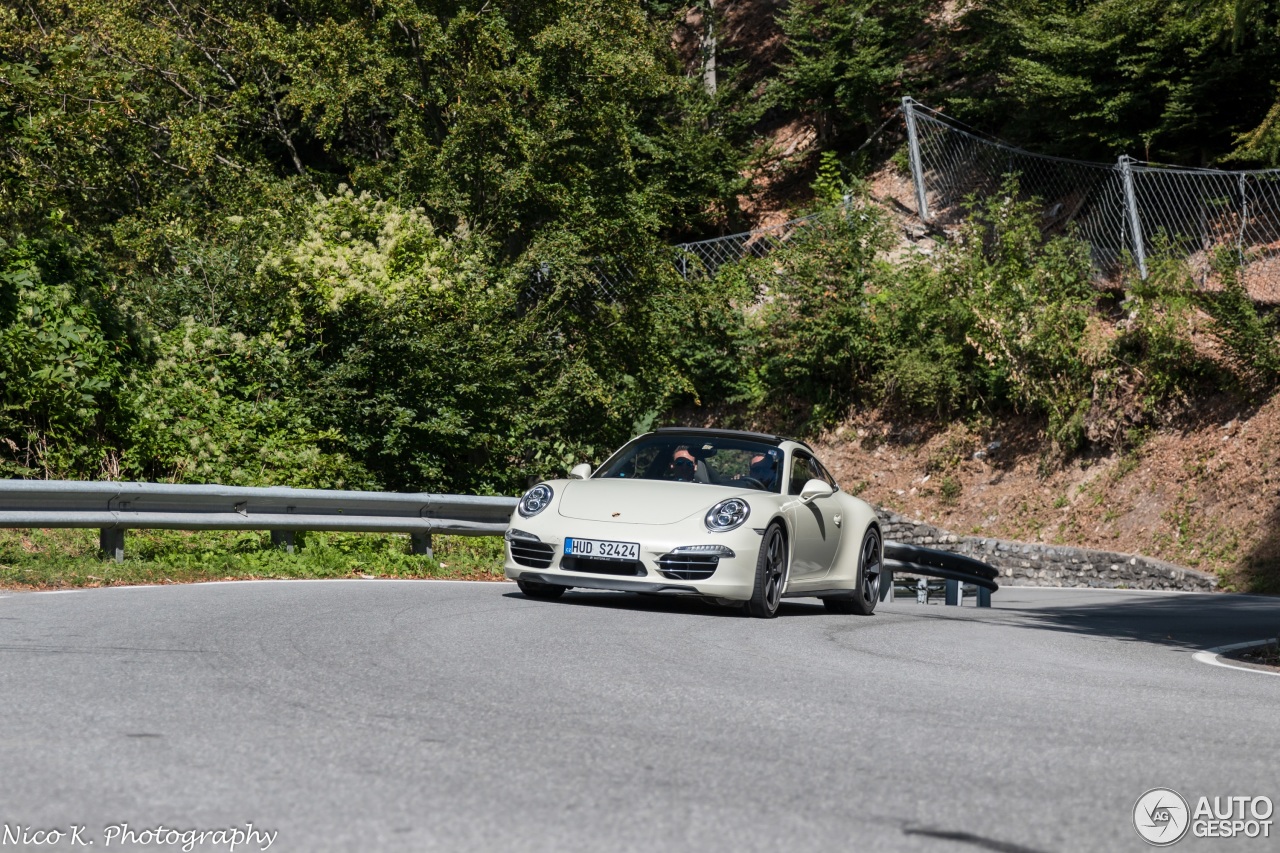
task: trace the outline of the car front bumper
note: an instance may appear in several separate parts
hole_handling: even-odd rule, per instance
[[[757,561],[762,535],[749,525],[723,534],[691,530],[684,523],[664,527],[559,519],[554,532],[548,529],[551,525],[513,516],[505,547],[504,575],[511,580],[526,580],[568,587],[650,593],[692,594],[731,600],[748,600],[753,592]],[[565,537],[638,543],[639,561],[587,561],[563,555]],[[691,578],[679,570],[664,569],[658,560],[683,548],[709,545],[726,546],[734,555],[719,557],[711,574],[704,578]]]

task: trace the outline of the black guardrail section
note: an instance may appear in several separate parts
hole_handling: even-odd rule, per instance
[[[999,587],[995,580],[1000,573],[995,567],[971,557],[940,550],[886,541],[884,545],[885,567],[894,573],[917,574],[974,584],[991,592],[997,591]]]

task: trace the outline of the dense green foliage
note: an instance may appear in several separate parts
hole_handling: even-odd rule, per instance
[[[709,102],[670,52],[665,25],[631,3],[320,2],[286,6],[250,0],[181,3],[74,0],[0,7],[0,374],[0,466],[16,475],[130,477],[333,486],[511,491],[531,472],[575,461],[621,439],[674,393],[689,390],[668,346],[689,320],[673,303],[674,270],[661,259],[664,241],[727,216],[740,183],[740,156],[721,136],[704,132]],[[599,300],[597,269],[622,271],[609,301]]]
[[[1078,242],[1041,237],[1030,208],[999,198],[978,203],[958,238],[928,253],[899,257],[886,215],[846,181],[850,153],[904,93],[965,107],[970,118],[1026,144],[1109,158],[1121,150],[1192,162],[1276,158],[1275,87],[1280,78],[1276,2],[1126,6],[1110,0],[982,0],[954,19],[938,3],[796,0],[770,12],[780,48],[755,58],[724,29],[718,91],[705,90],[697,59],[671,43],[689,8],[673,3],[416,0],[269,2],[264,0],[25,0],[0,4],[0,476],[91,477],[506,493],[603,452],[682,404],[721,405],[804,429],[836,421],[854,404],[941,416],[1012,409],[1037,413],[1064,450],[1088,441],[1117,443],[1204,386],[1257,394],[1280,375],[1276,325],[1251,305],[1227,266],[1221,293],[1197,294],[1180,266],[1152,260],[1157,276],[1131,284],[1123,307],[1097,298]],[[796,120],[813,126],[824,159],[815,187],[819,216],[778,253],[686,279],[677,275],[671,243],[739,226],[750,170],[768,128]],[[763,178],[782,181],[819,159],[798,157]],[[1196,335],[1216,341],[1217,359],[1194,346]]]
[[[1010,182],[1003,194],[975,204],[958,237],[929,252],[888,261],[884,251],[889,218],[882,208],[856,192],[849,203],[831,208],[774,254],[720,269],[719,281],[748,308],[720,321],[714,346],[733,345],[748,370],[739,372],[726,397],[750,402],[752,410],[795,423],[805,430],[836,422],[853,406],[880,406],[905,416],[966,417],[1015,410],[1043,417],[1048,435],[1064,454],[1088,444],[1123,448],[1144,430],[1175,416],[1191,398],[1230,389],[1247,396],[1280,385],[1280,322],[1260,312],[1245,294],[1233,269],[1221,270],[1226,286],[1215,293],[1198,286],[1181,260],[1153,259],[1150,279],[1131,278],[1124,303],[1117,305],[1094,286],[1086,244],[1070,236],[1044,237],[1036,203],[1019,201],[1016,182]],[[1197,345],[1196,340],[1217,342],[1216,350]]]
[[[1280,136],[1268,112],[1277,101],[1280,78],[1280,4],[1271,0],[1213,0],[1201,3],[1172,3],[1161,0],[981,0],[964,15],[968,37],[957,46],[975,79],[982,71],[995,77],[994,86],[972,86],[957,100],[972,118],[993,124],[993,129],[1042,150],[1078,158],[1112,160],[1122,152],[1145,159],[1209,166],[1235,149],[1248,158],[1275,161]]]
[[[925,26],[927,4],[921,0],[910,0],[889,4],[858,0],[796,0],[785,7],[779,17],[779,26],[786,38],[787,57],[781,65],[771,93],[778,105],[813,115],[820,141],[825,144],[840,142],[846,147],[859,142],[880,120],[888,96],[904,71],[903,64],[913,39]]]

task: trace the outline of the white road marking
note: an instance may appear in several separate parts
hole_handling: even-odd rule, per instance
[[[1265,670],[1226,661],[1220,656],[1225,653],[1245,648],[1263,645],[1271,640],[1256,640],[1217,647],[1195,652],[1192,658],[1202,663],[1220,667],[1251,672],[1257,674],[1273,676],[1280,676],[1280,672]]]

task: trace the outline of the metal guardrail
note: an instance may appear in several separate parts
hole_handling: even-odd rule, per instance
[[[977,607],[991,607],[991,596],[999,587],[995,580],[999,573],[997,569],[984,562],[961,554],[889,541],[884,542],[884,566],[887,572],[887,584],[882,581],[882,597],[892,600],[894,574],[918,575],[943,579],[946,583],[945,592],[945,604],[958,606],[962,603],[965,583],[977,586]],[[928,587],[922,578],[916,599],[922,603],[928,603]]]
[[[295,532],[302,530],[411,533],[414,553],[431,555],[431,533],[470,536],[503,535],[517,498],[300,489],[281,487],[262,488],[144,483],[13,480],[0,482],[0,527],[99,528],[103,554],[122,562],[126,529],[233,530],[271,530],[273,544],[291,551]]]
[[[99,528],[103,554],[121,563],[124,555],[124,533],[130,529],[228,530],[270,530],[274,545],[293,551],[295,533],[300,530],[399,533],[411,533],[414,554],[432,555],[431,535],[498,536],[504,533],[518,498],[415,493],[401,493],[120,482],[0,480],[0,527]],[[961,582],[979,586],[979,606],[990,606],[990,593],[998,589],[996,568],[959,554],[886,541],[884,549],[888,583],[882,583],[882,596],[891,598],[894,572],[943,578],[947,581],[947,604],[958,604],[962,598]]]

